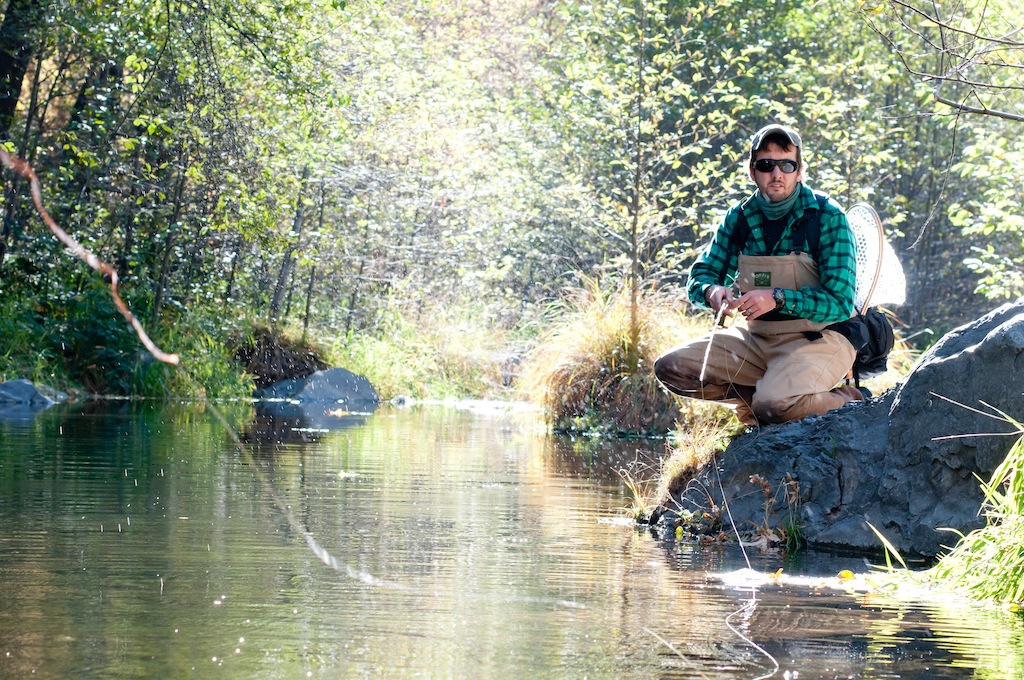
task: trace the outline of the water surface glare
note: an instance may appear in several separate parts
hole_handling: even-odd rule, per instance
[[[201,405],[98,402],[53,408],[29,420],[0,422],[0,678],[316,677],[559,678],[1018,678],[1024,676],[1024,629],[1019,618],[997,610],[954,604],[908,604],[814,585],[768,584],[753,589],[724,583],[717,575],[747,567],[736,546],[707,546],[660,537],[622,520],[629,493],[615,469],[655,460],[665,445],[576,441],[546,436],[533,413],[449,406],[385,407],[369,417],[349,417],[331,432],[258,416],[250,404],[219,406],[217,413]],[[753,570],[823,577],[847,568],[865,572],[864,559],[805,551],[797,554],[750,554]]]

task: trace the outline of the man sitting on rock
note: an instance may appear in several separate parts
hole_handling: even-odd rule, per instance
[[[852,232],[842,210],[803,184],[805,165],[801,157],[802,143],[799,134],[789,127],[773,124],[760,129],[752,138],[749,157],[749,173],[757,188],[753,194],[730,209],[707,248],[691,267],[687,294],[694,304],[732,317],[737,311],[746,319],[746,326],[736,324],[670,350],[655,362],[655,375],[670,392],[687,397],[718,401],[735,406],[738,418],[747,425],[784,422],[823,413],[864,397],[856,387],[836,386],[852,368],[856,351],[843,335],[827,326],[852,317],[856,275],[855,249]],[[740,296],[734,297],[732,285],[737,284]]]

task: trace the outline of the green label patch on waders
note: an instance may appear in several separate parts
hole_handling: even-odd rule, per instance
[[[753,282],[755,287],[771,287],[771,272],[754,272],[753,277]]]

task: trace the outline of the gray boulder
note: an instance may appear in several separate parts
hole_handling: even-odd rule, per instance
[[[66,394],[45,388],[39,389],[30,381],[23,379],[17,379],[0,383],[0,420],[19,420],[30,419],[40,412],[59,402],[66,400]]]
[[[952,528],[965,533],[985,523],[978,513],[983,501],[979,478],[987,482],[1018,438],[1012,425],[985,415],[995,407],[1014,418],[1024,419],[1024,297],[946,335],[922,357],[899,387],[869,401],[853,403],[824,415],[753,431],[735,439],[714,463],[699,471],[671,506],[717,513],[727,504],[740,530],[783,526],[795,520],[809,544],[875,549],[882,545],[867,523],[881,531],[888,541],[903,552],[933,555],[956,542],[956,536],[940,529]]]
[[[313,373],[305,377],[284,380],[257,391],[255,397],[262,400],[258,408],[262,415],[297,421],[304,427],[314,429],[338,429],[361,421],[362,416],[375,410],[379,404],[379,397],[368,379],[343,368],[333,368]]]
[[[318,371],[308,376],[280,381],[258,391],[255,397],[263,399],[284,399],[307,402],[328,403],[352,407],[348,410],[356,410],[355,407],[373,409],[379,404],[379,398],[369,380],[343,368],[333,368],[328,370]]]

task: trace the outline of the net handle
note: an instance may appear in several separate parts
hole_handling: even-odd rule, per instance
[[[873,219],[878,237],[878,255],[874,274],[871,286],[868,291],[860,313],[862,314],[866,313],[870,305],[871,298],[879,282],[884,252],[885,240],[881,221],[876,211],[868,203],[857,203],[851,210],[860,208],[866,210]]]

